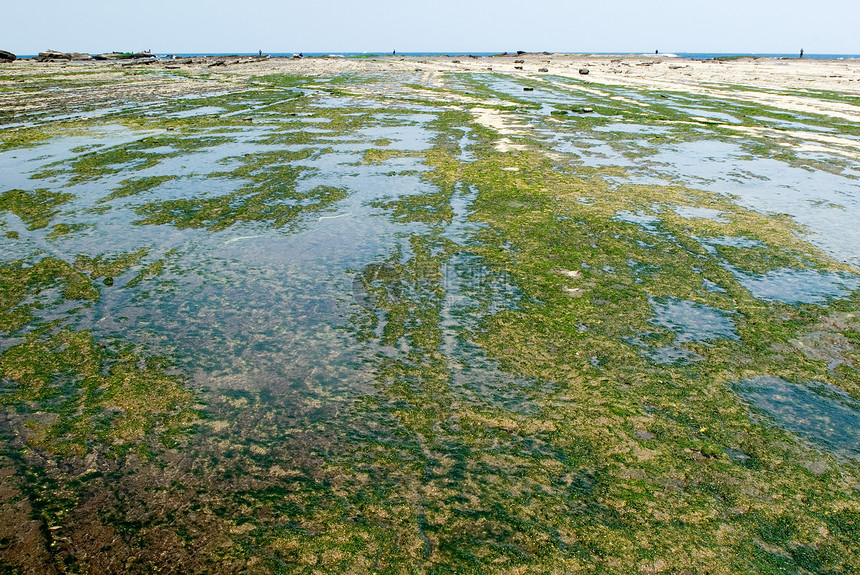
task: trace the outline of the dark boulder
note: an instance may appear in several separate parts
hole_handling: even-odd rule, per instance
[[[580,68],[579,70],[579,74],[584,75],[590,74],[589,73],[589,69],[587,68]]]
[[[0,62],[14,62],[17,58],[15,54],[0,49]]]

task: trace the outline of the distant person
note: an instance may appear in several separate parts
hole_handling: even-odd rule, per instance
[[[258,55],[261,56],[262,56],[262,52],[263,51],[259,50]]]
[[[657,55],[659,53],[658,50],[655,50],[655,55]]]
[[[799,58],[803,58],[804,51],[802,48],[800,51]]]
[[[392,55],[396,55],[396,50],[393,50]]]

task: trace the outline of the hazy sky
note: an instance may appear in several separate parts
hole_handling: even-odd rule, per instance
[[[454,53],[512,51],[607,52],[708,52],[794,53],[803,48],[806,53],[860,53],[860,0],[723,0],[719,2],[622,0],[583,3],[567,0],[495,0],[491,2],[462,0],[393,1],[329,0],[251,0],[247,1],[147,0],[143,2],[44,0],[34,3],[13,1],[4,5],[0,27],[0,49],[30,55],[47,49],[87,52],[151,50],[156,53],[223,52],[300,52],[425,51]]]

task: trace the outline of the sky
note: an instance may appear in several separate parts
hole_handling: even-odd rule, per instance
[[[424,2],[383,0],[372,2],[357,0],[247,0],[243,2],[215,0],[148,0],[144,2],[41,0],[37,3],[11,2],[4,6],[0,33],[0,49],[23,55],[50,49],[93,53],[150,50],[157,54],[198,53],[391,52],[437,52],[452,53],[519,51],[636,53],[641,52],[798,53],[860,54],[860,0],[723,0],[719,2],[623,0],[584,2],[573,0],[429,0]]]

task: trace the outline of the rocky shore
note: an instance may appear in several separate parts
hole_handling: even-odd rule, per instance
[[[344,73],[374,73],[397,72],[418,73],[441,79],[442,74],[464,72],[509,74],[520,78],[557,76],[577,78],[588,83],[625,86],[661,90],[692,90],[700,94],[740,96],[770,101],[774,98],[765,94],[769,90],[821,90],[860,95],[860,60],[834,60],[766,58],[745,57],[728,60],[694,60],[662,55],[634,54],[614,55],[527,53],[521,52],[480,57],[464,55],[421,57],[416,56],[322,57],[299,57],[241,56],[159,57],[149,52],[114,52],[96,55],[68,52],[47,51],[34,58],[16,59],[14,54],[0,51],[0,62],[6,62],[6,73],[18,74],[38,73],[42,66],[88,67],[93,71],[108,73],[113,69],[133,69],[138,66],[153,69],[223,72],[229,76],[239,78],[273,73],[298,74],[313,77]],[[829,102],[826,107],[856,116],[858,112],[847,102]],[[753,92],[740,93],[732,86],[748,86],[756,88]],[[780,101],[797,100],[793,95],[779,95]],[[814,100],[814,108],[821,108],[822,100]]]
[[[494,56],[239,57],[162,58],[145,52],[106,58],[48,52],[0,64],[0,382],[0,573],[364,573],[609,574],[860,573],[860,280],[860,61],[753,58],[697,61],[661,55],[502,54]]]

